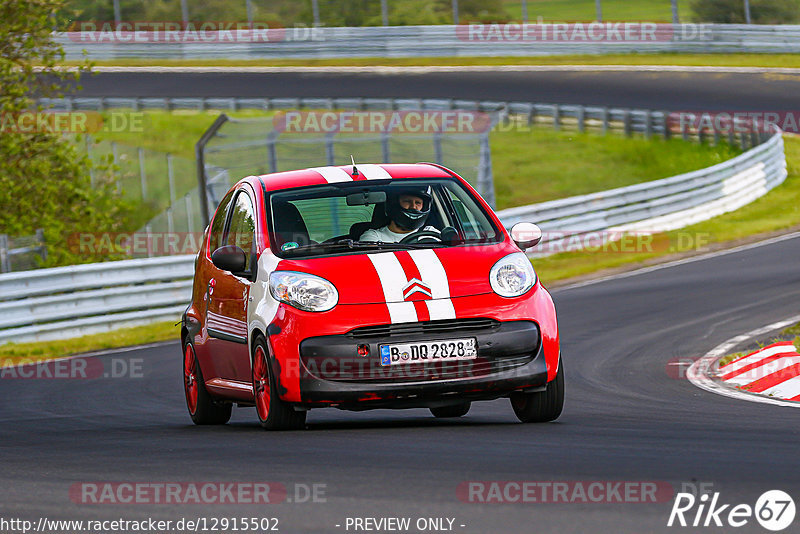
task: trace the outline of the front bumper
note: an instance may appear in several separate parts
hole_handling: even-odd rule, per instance
[[[464,320],[432,321],[387,327],[358,328],[346,334],[311,337],[300,343],[300,397],[304,406],[335,406],[346,409],[401,408],[444,405],[465,400],[485,400],[504,396],[515,390],[534,390],[543,388],[547,382],[548,372],[539,325],[532,321],[500,321],[482,318]],[[444,340],[475,337],[479,353],[475,360],[429,363],[411,363],[389,366],[380,365],[379,348],[381,344]],[[370,347],[367,356],[357,356],[358,345]]]

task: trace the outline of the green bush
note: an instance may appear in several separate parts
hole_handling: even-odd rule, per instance
[[[78,151],[70,138],[44,128],[21,128],[14,118],[35,110],[32,94],[54,97],[61,94],[65,83],[75,80],[77,74],[68,72],[58,66],[64,55],[62,48],[52,40],[52,29],[57,13],[64,7],[59,0],[3,0],[0,7],[0,114],[3,118],[4,129],[0,135],[0,232],[14,236],[30,235],[38,228],[43,228],[48,249],[48,265],[61,265],[98,260],[85,257],[70,247],[70,237],[79,232],[117,231],[123,227],[132,208],[116,196],[107,169],[95,167]]]
[[[730,23],[746,23],[743,0],[693,0],[691,6],[694,16],[694,20],[701,22]],[[762,24],[788,24],[797,22],[800,18],[800,0],[750,0],[751,19],[753,23]]]

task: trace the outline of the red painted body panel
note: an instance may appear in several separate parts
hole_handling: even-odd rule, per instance
[[[306,312],[282,305],[273,323],[279,333],[271,336],[268,341],[273,355],[278,363],[281,371],[281,399],[290,402],[302,402],[299,384],[301,373],[299,347],[302,340],[312,337],[343,334],[357,327],[387,324],[391,321],[385,304],[362,304],[358,305],[340,305],[325,313]],[[548,381],[555,377],[559,358],[559,335],[555,319],[555,310],[551,296],[538,282],[534,289],[521,297],[507,299],[493,293],[452,299],[458,318],[488,318],[503,321],[530,319],[539,324],[542,334],[543,347],[548,370]]]
[[[266,333],[270,358],[279,372],[278,396],[284,401],[302,404],[300,344],[304,339],[327,335],[342,335],[357,327],[392,324],[392,320],[378,273],[368,254],[358,253],[303,259],[281,260],[274,269],[312,273],[333,282],[339,293],[339,302],[333,309],[323,313],[302,311],[281,303]],[[251,355],[252,332],[247,331],[248,286],[242,279],[221,271],[211,264],[207,229],[203,247],[198,256],[191,304],[186,313],[188,333],[206,381],[215,380],[211,393],[221,398],[249,401],[253,399],[240,389],[225,392],[226,381],[247,382],[251,380]],[[519,250],[505,231],[501,243],[432,249],[446,274],[452,308],[457,319],[488,318],[503,321],[531,320],[539,325],[548,381],[555,379],[559,358],[559,335],[554,304],[548,292],[538,282],[525,296],[505,298],[493,293],[489,281],[489,271],[497,260]],[[245,178],[235,188],[246,188],[253,199],[256,210],[257,254],[269,253],[269,239],[264,192],[327,183],[323,175],[312,169]],[[473,194],[498,227],[502,225],[492,210],[466,181],[435,165],[380,165],[393,179],[414,178],[455,178]],[[210,337],[208,312],[212,313],[211,326],[237,321],[249,343],[241,344]],[[394,253],[408,280],[421,276],[409,252],[399,251]],[[411,301],[419,321],[428,321],[430,298],[419,292]],[[353,166],[339,167],[349,174]],[[215,285],[210,295],[209,284],[213,278]]]

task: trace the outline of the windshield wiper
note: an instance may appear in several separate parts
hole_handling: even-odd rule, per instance
[[[418,243],[408,243],[368,242],[354,241],[350,239],[344,239],[331,243],[311,244],[293,248],[284,252],[292,254],[299,252],[316,251],[323,250],[327,251],[344,250],[402,250],[431,248],[431,246],[444,246],[444,243],[438,242],[432,242],[424,244]]]

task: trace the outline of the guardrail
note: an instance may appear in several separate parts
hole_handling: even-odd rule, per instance
[[[544,235],[541,249],[549,253],[580,248],[581,240],[574,238],[602,231],[606,237],[620,236],[627,232],[663,232],[687,226],[739,208],[761,196],[784,181],[788,175],[781,132],[777,132],[766,142],[732,159],[708,168],[667,178],[606,191],[502,210],[497,213],[507,227],[522,221],[535,222],[542,228]]]
[[[224,31],[176,32],[107,30],[61,33],[55,34],[55,40],[64,47],[67,60],[81,60],[85,49],[92,60],[105,60],[123,58],[172,59],[255,59],[379,57],[520,56],[575,54],[643,53],[800,53],[800,25],[664,24],[643,23],[616,23],[528,24],[523,28],[520,24],[358,27],[279,28],[249,32]]]
[[[231,111],[254,109],[267,111],[304,109],[323,110],[344,110],[377,111],[381,110],[478,111],[500,114],[502,122],[512,119],[525,120],[529,124],[547,124],[556,129],[573,127],[579,131],[596,130],[603,133],[618,132],[628,135],[641,133],[648,137],[654,135],[669,137],[678,134],[687,140],[691,137],[703,138],[705,133],[692,130],[688,123],[684,124],[679,121],[679,130],[674,132],[669,122],[671,112],[667,111],[559,104],[451,99],[373,98],[354,97],[332,98],[157,98],[103,97],[68,97],[54,99],[42,98],[37,102],[45,108],[60,111],[79,111],[84,110],[103,111],[113,109],[152,110],[182,110],[186,109]],[[764,140],[751,137],[739,136],[738,141],[729,134],[728,142],[740,142],[743,150]],[[719,140],[720,132],[711,132],[714,142]]]
[[[6,342],[40,341],[73,337],[101,332],[124,326],[133,326],[161,320],[177,320],[190,301],[195,255],[129,260],[27,271],[0,275],[0,300],[4,313],[0,320],[0,344]]]
[[[570,238],[592,233],[657,232],[683,227],[738,208],[761,196],[785,180],[787,173],[781,132],[769,136],[763,133],[733,133],[736,128],[730,128],[726,139],[750,150],[730,160],[708,168],[668,178],[602,192],[499,211],[500,220],[508,227],[519,221],[537,222],[546,233],[541,248],[551,251],[569,249]],[[0,342],[40,340],[70,337],[159,320],[177,320],[190,298],[194,256],[175,256],[64,267],[0,275],[0,301],[9,313],[0,322]],[[379,99],[359,98],[337,99],[77,99],[42,100],[41,104],[63,109],[104,109],[108,107],[129,107],[131,101],[142,107],[206,107],[224,104],[235,110],[249,105],[261,109],[307,108],[326,109],[460,109],[499,112],[505,121],[547,122],[556,128],[596,129],[634,134],[707,138],[718,141],[722,134],[682,128],[675,133],[668,112],[580,106],[439,99]]]
[[[195,255],[189,255],[89,264],[0,275],[0,300],[6,313],[0,320],[0,342],[43,340],[71,337],[160,320],[177,320],[190,299]],[[787,174],[781,134],[777,132],[766,142],[732,159],[709,168],[668,178],[608,191],[504,210],[497,213],[506,227],[521,221],[531,221],[539,224],[545,232],[544,247],[547,251],[568,250],[575,237],[595,232],[661,232],[689,225],[741,207],[783,182]]]

